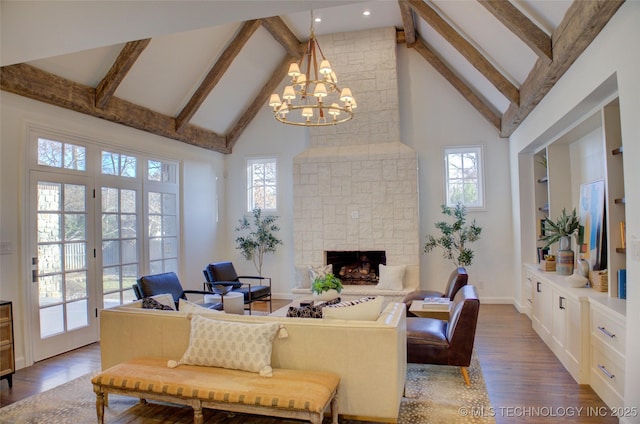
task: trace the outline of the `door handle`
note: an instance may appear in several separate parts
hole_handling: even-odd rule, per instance
[[[39,275],[38,262],[38,258],[36,257],[32,257],[32,265],[36,266],[35,267],[32,271],[32,282],[34,283],[38,283],[39,281]]]

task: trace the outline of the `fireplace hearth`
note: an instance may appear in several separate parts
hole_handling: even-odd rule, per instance
[[[378,283],[379,279],[379,264],[386,265],[386,255],[385,251],[326,251],[326,264],[331,264],[333,268],[333,273],[346,285],[374,285]]]

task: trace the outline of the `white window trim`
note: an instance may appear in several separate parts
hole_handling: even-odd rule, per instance
[[[485,182],[485,162],[484,149],[482,145],[471,145],[467,146],[444,147],[443,151],[443,170],[444,182],[443,193],[444,199],[443,203],[448,206],[456,206],[454,205],[449,205],[448,200],[449,177],[448,172],[448,154],[453,153],[460,153],[473,152],[477,153],[479,158],[478,175],[478,180],[479,194],[478,199],[480,203],[479,205],[465,205],[467,210],[478,211],[486,211],[486,200],[485,195],[486,191]]]
[[[277,214],[278,212],[280,201],[280,197],[279,158],[275,155],[270,155],[266,156],[251,156],[245,158],[245,179],[246,201],[245,213],[251,213],[253,209],[252,206],[252,197],[249,187],[250,176],[249,173],[249,166],[254,163],[275,162],[276,166],[276,208],[272,209],[262,209],[262,212],[266,214]]]

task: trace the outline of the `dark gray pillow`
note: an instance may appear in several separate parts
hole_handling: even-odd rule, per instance
[[[142,308],[145,309],[171,310],[173,310],[174,309],[169,306],[165,305],[152,298],[147,297],[142,299]]]

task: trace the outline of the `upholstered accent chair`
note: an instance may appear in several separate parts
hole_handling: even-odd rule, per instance
[[[136,284],[132,285],[137,299],[140,299],[161,294],[168,293],[172,295],[177,309],[178,309],[179,299],[187,300],[187,294],[201,294],[199,295],[211,294],[210,292],[197,290],[184,290],[177,276],[173,271],[165,273],[143,276],[138,279]],[[215,303],[206,303],[201,306],[211,309],[223,310],[222,303],[217,302]]]
[[[407,317],[415,317],[416,315],[409,311],[411,304],[414,300],[422,300],[426,297],[446,297],[453,300],[460,288],[468,284],[468,275],[466,269],[463,267],[457,267],[450,275],[444,292],[429,290],[417,290],[407,295],[403,300],[407,307]]]
[[[213,291],[213,285],[233,285],[233,291],[242,293],[244,297],[244,304],[248,306],[249,313],[251,314],[251,306],[253,302],[258,301],[269,302],[269,312],[272,313],[271,290],[271,278],[259,276],[239,276],[231,261],[210,263],[203,272],[206,280],[205,287],[208,291]],[[254,284],[242,282],[241,279],[259,280],[259,284]]]
[[[475,286],[467,285],[460,289],[454,298],[448,321],[430,318],[407,317],[407,362],[412,363],[433,364],[459,366],[466,384],[470,385],[467,368],[470,364],[473,350],[480,304]]]

